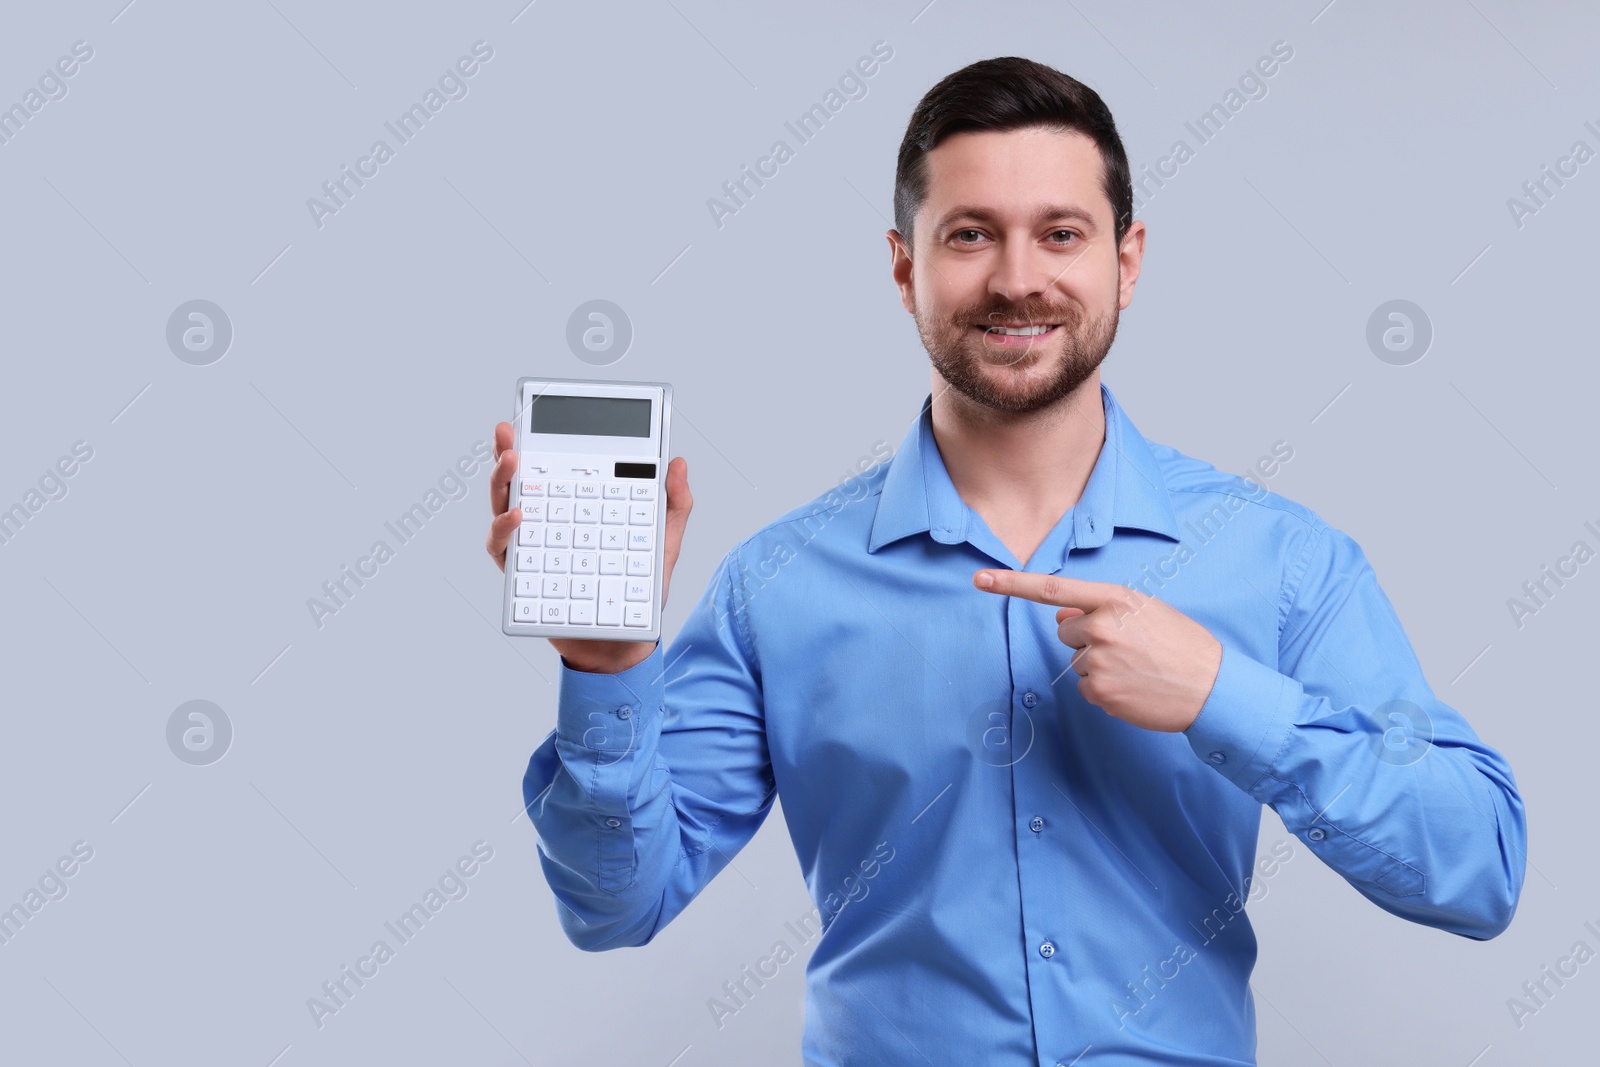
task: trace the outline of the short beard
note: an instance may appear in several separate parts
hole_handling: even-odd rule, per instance
[[[1041,301],[1030,300],[1018,305],[997,306],[989,302],[957,309],[948,319],[934,324],[914,310],[917,327],[934,369],[956,390],[975,404],[994,411],[1015,415],[1027,414],[1051,407],[1078,389],[1103,362],[1115,338],[1120,310],[1114,303],[1109,314],[1086,321],[1077,304],[1057,309]],[[1031,345],[1017,353],[1012,366],[1025,367],[1051,357],[1046,354],[1047,346],[1062,346],[1051,376],[1035,385],[1019,389],[997,380],[992,367],[1000,366],[982,350],[984,339],[972,329],[974,322],[991,321],[1059,322],[1056,334],[1036,345]]]

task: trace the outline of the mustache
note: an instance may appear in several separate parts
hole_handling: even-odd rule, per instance
[[[1081,317],[1080,311],[1074,306],[1055,306],[1042,301],[1029,300],[1019,303],[992,304],[987,302],[958,310],[953,317],[956,322],[977,325],[1024,322],[1036,324],[1047,323],[1059,323],[1069,325],[1077,325]]]

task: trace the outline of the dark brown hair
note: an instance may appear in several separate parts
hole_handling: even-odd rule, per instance
[[[913,221],[928,193],[927,153],[953,134],[975,131],[1003,131],[1035,127],[1084,133],[1097,143],[1102,163],[1102,188],[1113,210],[1115,243],[1118,249],[1132,222],[1133,193],[1127,156],[1108,107],[1095,91],[1074,78],[1048,66],[1020,57],[998,57],[975,62],[945,77],[922,97],[911,117],[898,154],[894,195],[895,227],[909,244],[912,240]]]

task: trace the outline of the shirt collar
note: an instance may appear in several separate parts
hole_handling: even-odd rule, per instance
[[[1146,439],[1138,432],[1103,381],[1100,385],[1106,428],[1105,440],[1081,497],[1068,516],[1074,524],[1074,547],[1096,548],[1109,542],[1114,527],[1137,528],[1178,540],[1177,521],[1165,480]],[[940,543],[959,543],[967,538],[971,510],[956,492],[933,437],[930,394],[925,398],[917,422],[908,430],[885,475],[868,544],[869,553],[899,538],[926,531]]]

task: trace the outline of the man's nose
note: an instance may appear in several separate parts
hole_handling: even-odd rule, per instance
[[[989,281],[990,291],[1001,295],[1013,303],[1020,303],[1029,298],[1044,294],[1052,285],[1051,261],[1027,242],[1011,240],[1006,242],[1001,249]]]

